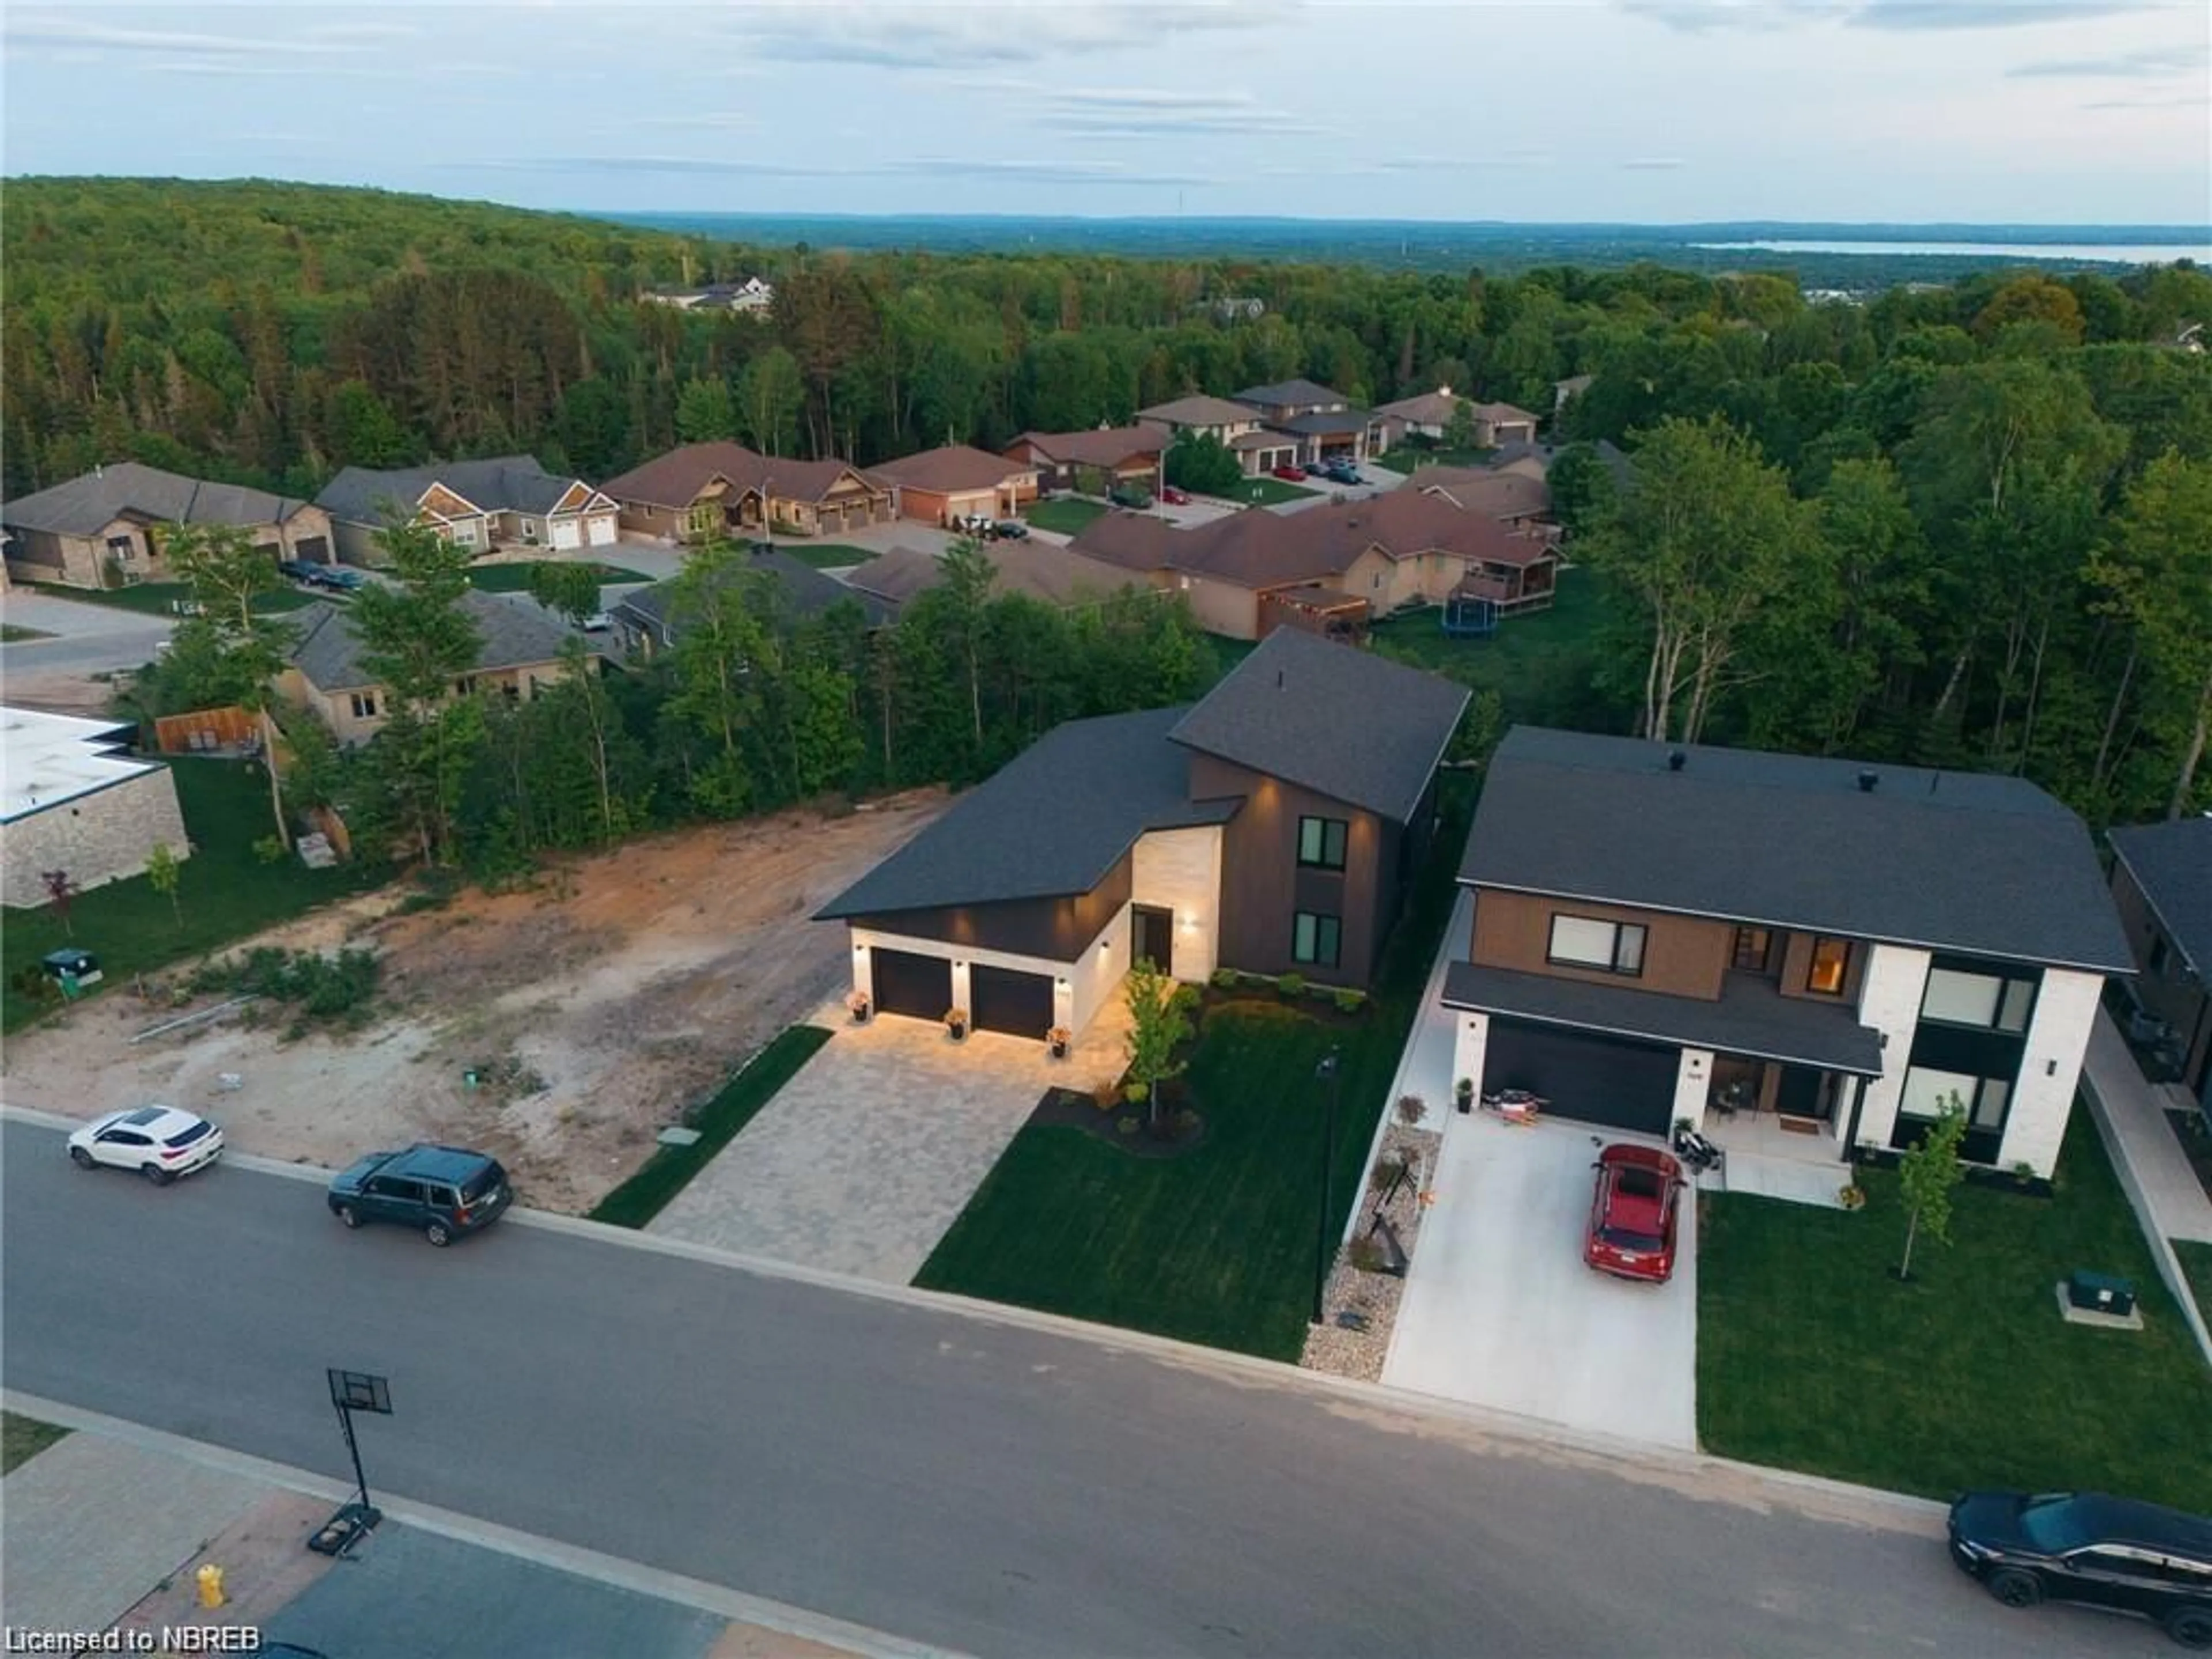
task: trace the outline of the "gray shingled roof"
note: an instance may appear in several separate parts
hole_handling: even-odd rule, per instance
[[[815,616],[841,601],[849,600],[859,605],[871,628],[890,621],[896,610],[874,594],[858,590],[781,550],[749,553],[744,564],[774,577],[781,588],[788,617],[796,620]],[[671,610],[678,579],[669,579],[629,592],[614,608],[631,613],[664,639],[668,638]]]
[[[1520,726],[1508,733],[1492,762],[1459,874],[1462,882],[2101,971],[2131,972],[2129,952],[2083,822],[2039,788],[2021,779],[1687,744],[1680,770],[1669,769],[1668,744]],[[1877,781],[1870,791],[1858,786],[1863,770]]]
[[[2165,930],[2188,963],[2202,978],[2212,979],[2212,814],[2160,823],[2114,829],[2108,835],[2114,851],[2133,876]]]
[[[1248,387],[1233,394],[1237,402],[1256,406],[1273,407],[1349,403],[1343,393],[1301,377],[1283,382]]]
[[[433,484],[441,484],[485,511],[515,511],[539,514],[549,512],[579,480],[548,474],[532,457],[509,457],[443,463],[409,469],[379,471],[356,467],[343,468],[317,496],[317,502],[335,517],[354,523],[382,524],[388,506],[408,511]]]
[[[1720,999],[1710,1000],[1454,962],[1448,966],[1442,1000],[1449,1007],[1478,1010],[1531,1021],[1875,1076],[1882,1070],[1879,1035],[1856,1022],[1848,1008],[1781,994],[1778,987],[1759,975],[1727,975]]]
[[[1321,411],[1290,416],[1271,422],[1273,429],[1305,435],[1322,435],[1363,429],[1372,418],[1367,410],[1353,406],[1334,411]]]
[[[1467,688],[1369,652],[1287,628],[1278,628],[1175,726],[1174,741],[1404,823],[1411,819],[1468,702]]]
[[[205,482],[133,461],[106,466],[9,503],[0,510],[0,521],[11,527],[72,536],[91,535],[126,515],[163,523],[229,525],[246,528],[285,522],[306,502],[240,485]]]
[[[471,590],[460,599],[483,641],[474,672],[485,672],[557,660],[571,630],[526,599]],[[289,658],[308,681],[325,693],[365,689],[381,683],[362,663],[363,647],[353,627],[350,610],[318,603],[285,619],[295,633]]]
[[[950,811],[815,914],[817,920],[842,919],[925,908],[1080,895],[1095,887],[1145,831],[1224,822],[1236,811],[1236,801],[1191,802],[1188,798],[1188,756],[1167,738],[1186,708],[1173,708],[1063,723],[955,803]]]

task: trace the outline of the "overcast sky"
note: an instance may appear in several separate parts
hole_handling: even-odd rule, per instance
[[[10,3],[4,21],[7,173],[292,177],[579,210],[1285,216],[1473,220],[2204,222],[2212,217],[2212,4],[2189,0],[1554,0],[1544,4],[1187,0],[1164,6],[1023,0],[993,5],[804,3],[673,8],[602,0],[468,6],[292,0],[280,7]]]

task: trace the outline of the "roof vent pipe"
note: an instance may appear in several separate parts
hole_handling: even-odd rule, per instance
[[[1876,788],[1879,780],[1878,774],[1872,770],[1860,770],[1856,775],[1857,787],[1862,793],[1873,793]]]
[[[1679,748],[1670,750],[1668,758],[1668,764],[1670,771],[1681,771],[1686,764],[1687,756],[1686,751]]]
[[[1285,688],[1285,671],[1279,668],[1277,680],[1278,690]]]

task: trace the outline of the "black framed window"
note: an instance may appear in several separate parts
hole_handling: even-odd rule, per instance
[[[1301,911],[1294,913],[1292,958],[1299,963],[1323,967],[1334,967],[1339,965],[1340,942],[1340,919],[1335,915]]]
[[[1635,976],[1642,973],[1648,930],[1643,926],[1555,913],[1552,919],[1547,959],[1553,963]]]
[[[1733,965],[1736,969],[1754,972],[1764,972],[1767,967],[1772,942],[1772,933],[1768,928],[1741,926],[1735,929],[1733,949]]]
[[[2033,974],[2016,974],[1938,960],[1929,970],[1919,1017],[1922,1022],[1969,1028],[2017,1036],[2025,1035],[2033,1014],[2039,979]]]
[[[1345,868],[1348,827],[1347,821],[1310,816],[1299,817],[1297,860],[1301,866],[1337,870]]]
[[[1991,1133],[2002,1131],[2014,1085],[2010,1079],[1982,1077],[1915,1064],[1907,1068],[1899,1107],[1900,1116],[1932,1121],[1941,1116],[1954,1099],[1966,1112],[1968,1130]]]
[[[1808,958],[1805,988],[1808,994],[1840,997],[1844,992],[1850,957],[1850,941],[1836,936],[1814,935]]]

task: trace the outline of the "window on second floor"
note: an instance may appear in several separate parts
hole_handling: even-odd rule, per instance
[[[1731,963],[1735,969],[1752,972],[1764,972],[1768,964],[1772,939],[1771,931],[1763,927],[1739,927],[1735,930]]]
[[[1299,817],[1298,826],[1297,862],[1304,866],[1341,871],[1345,866],[1348,825],[1346,821],[1311,816]]]
[[[1555,914],[1552,920],[1547,959],[1553,963],[1639,976],[1643,968],[1647,931],[1644,926]]]
[[[1924,989],[1920,1017],[1923,1021],[1970,1027],[2017,1036],[2025,1034],[2033,1012],[2037,982],[2033,975],[2011,975],[1995,971],[1979,972],[1962,968],[1931,966]]]
[[[1845,988],[1850,957],[1850,941],[1834,936],[1815,935],[1808,958],[1805,990],[1818,995],[1842,996]]]

